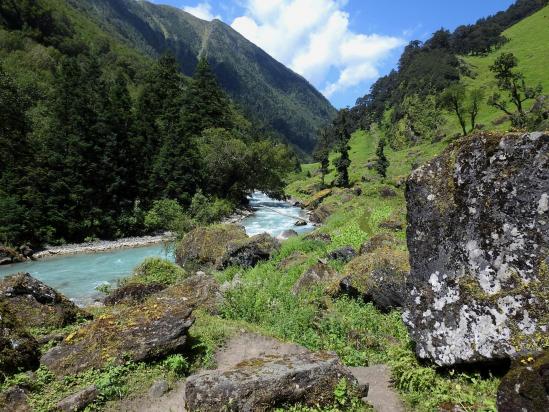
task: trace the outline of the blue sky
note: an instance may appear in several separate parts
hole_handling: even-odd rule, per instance
[[[357,98],[366,94],[374,81],[395,67],[403,47],[413,39],[425,40],[441,26],[452,30],[459,25],[474,22],[478,19],[507,8],[514,0],[462,0],[458,2],[439,0],[234,0],[223,1],[202,0],[153,0],[154,3],[170,5],[181,8],[203,19],[219,18],[286,65],[307,79],[338,108],[353,105]]]

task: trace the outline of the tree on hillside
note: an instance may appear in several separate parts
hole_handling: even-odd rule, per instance
[[[468,92],[464,85],[460,83],[449,86],[441,95],[440,100],[441,105],[447,110],[454,113],[457,117],[463,132],[464,137],[468,133],[467,126],[467,117],[469,117],[470,125],[470,131],[474,130],[481,103],[484,97],[483,89],[474,89]]]
[[[386,144],[384,139],[380,139],[376,152],[377,159],[376,160],[375,168],[379,175],[384,178],[386,177],[386,173],[389,166],[389,162],[385,155],[384,150]]]
[[[315,161],[320,163],[321,182],[321,186],[325,188],[325,178],[329,171],[329,155],[330,151],[329,132],[325,127],[319,131],[319,137],[317,147],[313,155]]]
[[[203,130],[210,128],[219,128],[230,129],[232,125],[231,118],[231,106],[230,101],[220,86],[206,59],[203,58],[199,60],[196,70],[186,91],[184,101],[184,105],[182,119],[186,133],[199,137]]]
[[[349,187],[349,178],[348,169],[351,163],[349,156],[349,141],[351,136],[352,126],[352,121],[350,109],[341,109],[338,114],[332,125],[332,130],[335,135],[336,149],[340,154],[339,158],[335,161],[335,165],[338,175],[335,184],[340,187]]]
[[[541,95],[542,91],[541,85],[534,87],[528,86],[523,73],[515,70],[518,65],[518,60],[513,53],[502,53],[489,68],[494,73],[499,90],[507,94],[506,98],[499,92],[495,92],[489,99],[489,104],[494,107],[498,108],[511,117],[512,124],[517,127],[523,127],[526,123],[526,116],[524,104],[527,100],[534,99]],[[514,105],[516,109],[515,113],[508,108],[509,103]]]

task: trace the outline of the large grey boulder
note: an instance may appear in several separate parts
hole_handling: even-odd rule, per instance
[[[326,405],[334,402],[334,388],[341,379],[345,379],[353,386],[358,387],[358,383],[348,370],[344,368],[335,354],[326,352],[316,353],[305,351],[297,354],[273,354],[245,360],[229,369],[208,370],[188,377],[185,384],[186,405],[188,411],[215,412],[225,410],[245,412],[268,411],[276,408],[298,403],[311,406]]]
[[[261,261],[269,259],[280,247],[279,241],[266,233],[262,233],[248,238],[230,241],[226,246],[225,252],[221,258],[217,261],[217,267],[220,269],[235,265],[245,268],[249,268],[253,267]]]
[[[549,135],[545,133],[500,135],[484,134],[472,136],[450,146],[442,155],[413,172],[407,183],[408,228],[407,237],[411,267],[409,280],[407,308],[403,316],[420,358],[429,359],[441,366],[515,357],[521,353],[539,351],[549,332],[548,292],[549,288]]]

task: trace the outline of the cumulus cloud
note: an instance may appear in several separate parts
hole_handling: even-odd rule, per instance
[[[218,15],[214,15],[212,11],[212,6],[207,2],[197,4],[196,6],[185,6],[181,9],[201,19],[205,20],[210,21],[214,19],[218,19],[221,20],[221,17]]]
[[[342,10],[346,0],[245,0],[244,5],[246,10],[245,15],[235,18],[231,26],[257,45],[307,79],[321,90],[328,97],[368,80],[374,79],[379,76],[378,67],[381,61],[394,49],[404,44],[403,39],[395,37],[372,34],[368,35],[352,32],[349,27],[349,14]],[[336,79],[330,82],[328,78],[332,72],[337,72]]]

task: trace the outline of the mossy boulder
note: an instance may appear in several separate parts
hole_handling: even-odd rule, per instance
[[[322,204],[312,211],[309,217],[310,221],[317,224],[324,223],[328,218],[330,216],[337,210],[337,206],[334,204]]]
[[[484,133],[465,138],[452,145],[441,155],[412,173],[407,183],[406,193],[408,216],[407,242],[410,254],[411,270],[406,308],[403,316],[420,358],[429,359],[440,365],[450,365],[507,359],[538,351],[549,344],[549,314],[547,310],[549,283],[549,133],[539,133],[496,135]]]
[[[59,328],[70,324],[81,318],[90,318],[91,316],[79,308],[64,296],[40,281],[34,278],[29,273],[19,273],[3,278],[0,282],[0,297],[10,309],[16,318],[18,322],[26,327]]]
[[[245,268],[249,268],[253,267],[259,262],[263,260],[267,260],[279,249],[280,245],[279,241],[266,233],[264,233],[248,238],[234,240],[227,243],[224,254],[216,263],[217,269],[223,269],[232,266],[239,266]]]
[[[291,268],[305,263],[309,258],[307,255],[300,251],[295,251],[289,256],[281,260],[277,265],[277,269],[285,271],[291,269]]]
[[[312,353],[308,351],[304,353],[281,355],[273,354],[246,360],[229,369],[207,370],[188,377],[185,383],[186,406],[188,411],[216,412],[225,410],[240,411],[267,411],[293,404],[300,404],[317,408],[331,404],[335,401],[334,392],[337,385],[342,379],[346,379],[350,388],[358,388],[358,382],[341,363],[335,354],[326,352]]]
[[[5,298],[0,298],[0,381],[6,376],[25,370],[35,369],[38,367],[39,349],[37,341],[23,329]]]
[[[327,258],[331,260],[336,260],[341,262],[346,263],[352,260],[357,254],[356,250],[351,246],[345,246],[340,248],[339,248],[332,251],[327,254]]]
[[[497,400],[497,411],[504,412],[524,411],[529,412],[545,411],[549,410],[549,351],[545,351],[543,354],[536,357],[525,357],[514,362],[510,370],[502,379],[498,389]]]
[[[359,253],[361,255],[374,252],[377,249],[383,247],[393,247],[397,245],[397,241],[394,236],[386,233],[379,233],[374,235],[364,243],[360,246]]]
[[[154,295],[141,305],[129,306],[115,306],[109,311],[70,334],[57,346],[51,349],[41,357],[41,363],[46,366],[57,376],[76,374],[91,368],[101,369],[108,364],[122,364],[128,361],[139,362],[158,358],[183,349],[187,340],[187,331],[193,323],[192,307],[187,296],[177,294],[165,294],[161,296]]]
[[[0,265],[16,263],[25,261],[27,258],[16,250],[12,248],[2,245],[0,245]]]
[[[307,201],[303,203],[303,207],[311,210],[317,207],[321,202],[332,194],[332,189],[328,188],[317,192]]]
[[[220,286],[214,277],[204,274],[198,274],[188,278],[181,282],[166,289],[157,295],[159,299],[165,298],[179,300],[184,300],[186,305],[195,309],[200,308],[212,314],[217,314],[220,307],[223,301],[223,295]]]
[[[244,240],[248,238],[243,227],[229,224],[223,224],[204,227],[199,227],[188,233],[178,245],[176,251],[176,263],[185,268],[195,269],[199,267],[214,267],[217,263],[225,254],[228,244],[235,241]]]
[[[104,305],[111,306],[117,304],[135,304],[142,303],[146,298],[167,288],[167,285],[156,283],[149,284],[135,283],[130,283],[113,290],[104,300]]]
[[[325,263],[319,262],[306,270],[296,282],[292,288],[292,292],[296,295],[305,291],[308,291],[319,285],[325,285],[327,286],[332,283],[340,277],[336,270],[335,270]]]
[[[345,276],[340,283],[341,291],[346,294],[363,299],[368,302],[373,302],[376,307],[384,312],[400,307],[404,304],[406,291],[406,284],[410,269],[407,252],[385,246],[381,246],[371,252],[361,255],[352,260],[344,269]]]

